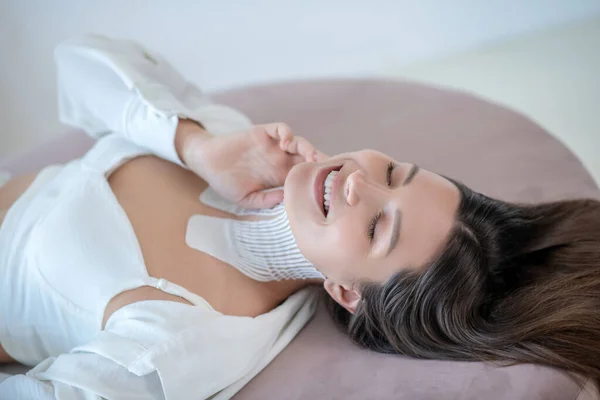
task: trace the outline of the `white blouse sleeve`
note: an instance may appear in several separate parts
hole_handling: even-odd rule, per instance
[[[188,81],[163,58],[133,41],[111,39],[98,35],[89,35],[62,43],[54,50],[58,76],[59,114],[61,122],[83,129],[95,139],[112,132],[121,134],[138,145],[148,149],[151,153],[178,164],[182,164],[176,152],[174,142],[177,125],[180,117],[192,119],[199,122],[213,135],[246,128],[251,125],[249,119],[237,111],[225,106],[215,104],[194,85]]]
[[[158,376],[155,372],[144,376],[138,376],[130,372],[124,367],[95,353],[70,353],[47,359],[39,364],[25,375],[18,375],[12,376],[0,382],[0,399],[78,400],[123,399],[165,399]]]

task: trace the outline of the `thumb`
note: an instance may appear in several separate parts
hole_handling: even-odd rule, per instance
[[[278,190],[264,191],[257,191],[249,194],[242,199],[238,204],[244,208],[255,209],[271,208],[275,206],[283,201],[283,189],[276,189]]]

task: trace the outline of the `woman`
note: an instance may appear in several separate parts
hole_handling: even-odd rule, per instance
[[[165,62],[134,44],[93,37],[61,47],[58,52],[62,118],[102,138],[86,156],[56,171],[44,170],[11,208],[0,230],[0,245],[12,245],[0,262],[3,276],[0,344],[19,361],[37,365],[27,376],[13,377],[0,384],[0,394],[44,393],[48,398],[184,398],[229,397],[276,355],[310,317],[314,296],[304,287],[321,283],[334,301],[334,315],[357,343],[376,350],[430,358],[532,362],[557,366],[597,380],[600,376],[600,348],[598,253],[600,210],[596,201],[582,200],[529,206],[504,203],[470,191],[463,185],[410,164],[399,163],[378,152],[364,151],[299,163],[313,158],[314,148],[279,125],[249,129],[242,116],[228,109],[207,104],[192,86],[181,81]],[[230,207],[231,202],[251,206],[272,206],[280,201],[282,192],[256,192],[282,183],[285,211],[246,212]],[[5,204],[21,190],[17,180],[3,188]],[[147,272],[145,281],[122,273],[131,264]],[[270,260],[282,253],[273,271],[255,260]],[[205,195],[207,183],[230,203]],[[227,131],[241,131],[231,136],[207,136]],[[173,162],[142,156],[151,152]],[[253,251],[238,250],[249,240]],[[107,175],[111,196],[102,180]],[[131,226],[121,223],[124,212]]]

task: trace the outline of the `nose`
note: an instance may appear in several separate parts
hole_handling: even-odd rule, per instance
[[[362,170],[358,169],[348,176],[345,187],[345,195],[347,203],[351,206],[354,206],[370,197],[378,196],[383,189],[378,185],[372,182],[367,178]]]

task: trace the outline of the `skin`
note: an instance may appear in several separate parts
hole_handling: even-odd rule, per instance
[[[237,270],[208,255],[186,247],[183,235],[190,215],[199,214],[229,217],[199,203],[196,199],[208,183],[192,172],[155,157],[139,157],[128,162],[114,172],[108,181],[114,194],[127,216],[136,234],[149,274],[156,277],[163,277],[203,297],[214,309],[227,315],[254,316],[268,312],[296,291],[311,284],[323,284],[336,301],[353,311],[361,295],[355,289],[357,282],[365,279],[383,281],[399,269],[423,265],[443,243],[451,227],[459,199],[458,190],[442,177],[424,170],[418,171],[410,184],[402,186],[402,181],[411,168],[411,164],[398,164],[392,175],[392,186],[388,188],[385,181],[389,157],[373,151],[362,151],[295,165],[287,176],[284,189],[285,202],[293,232],[301,251],[328,277],[325,281],[313,280],[258,282],[247,277]],[[329,217],[325,218],[316,204],[313,194],[314,177],[320,169],[340,165],[340,194],[334,195]],[[124,292],[114,297],[106,306],[104,324],[119,309],[135,302],[147,300],[173,301],[188,304],[185,300],[151,287],[141,287]],[[0,190],[0,225],[4,213],[29,185],[35,175],[16,178]],[[398,245],[390,254],[386,254],[390,225],[389,210],[402,210],[403,220]],[[385,211],[376,228],[372,245],[367,236],[370,221],[381,208]],[[12,361],[0,345],[0,362]],[[178,151],[184,148],[184,135],[177,135]],[[261,202],[269,199],[254,198]]]
[[[217,311],[227,315],[254,317],[272,310],[293,293],[315,282],[310,280],[293,280],[262,282],[251,279],[230,265],[187,246],[185,240],[187,222],[192,215],[200,214],[224,218],[239,218],[204,205],[197,199],[209,183],[222,189],[230,200],[248,207],[269,207],[282,201],[283,191],[265,193],[259,192],[267,186],[281,186],[289,170],[295,163],[317,159],[317,152],[305,139],[294,137],[285,123],[251,127],[248,131],[230,135],[226,138],[213,138],[194,121],[182,120],[177,127],[175,146],[179,156],[189,169],[185,169],[167,161],[151,156],[137,157],[123,164],[112,173],[107,181],[135,234],[149,275],[171,281],[202,297]],[[186,300],[148,285],[118,293],[106,304],[102,326],[110,322],[111,316],[120,309],[136,302],[149,300],[176,302],[191,306]],[[37,174],[15,178],[0,189],[0,225],[6,212],[30,185]],[[0,363],[13,361],[0,344]],[[230,183],[223,188],[225,179]]]
[[[396,162],[384,154],[373,150],[366,150],[357,152],[341,154],[323,162],[299,164],[290,171],[285,182],[284,195],[291,228],[301,251],[327,278],[323,284],[328,293],[352,313],[361,298],[356,285],[362,281],[384,282],[401,268],[417,268],[424,265],[436,255],[446,241],[454,222],[460,199],[459,191],[449,180],[429,171],[420,168],[408,183],[405,181],[414,164]],[[315,202],[314,183],[320,170],[334,166],[342,166],[334,184],[330,208],[326,218],[322,211],[322,205]],[[398,244],[387,254],[397,209],[401,215]],[[368,234],[371,222],[381,210],[381,217],[376,224],[372,242]],[[387,173],[390,162],[394,164],[389,183]]]

